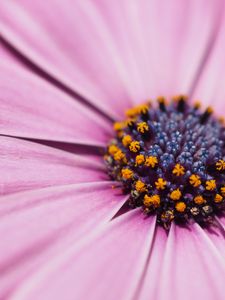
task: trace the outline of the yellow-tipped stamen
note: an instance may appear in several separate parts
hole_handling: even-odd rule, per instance
[[[157,100],[159,104],[163,104],[166,105],[166,101],[165,97],[161,96],[160,95],[157,99]]]
[[[206,110],[206,111],[208,114],[212,114],[213,113],[213,109],[210,105]]]
[[[144,198],[143,204],[147,207],[153,206],[156,207],[154,208],[159,207],[160,203],[160,196],[156,194],[151,196],[145,195]]]
[[[225,187],[221,187],[220,191],[221,190],[222,197],[223,196],[225,196]]]
[[[132,179],[133,175],[133,171],[127,168],[125,168],[121,170],[121,174],[123,179]]]
[[[172,100],[175,102],[177,102],[181,100],[182,98],[185,102],[188,98],[187,95],[174,95],[176,96],[172,97]]]
[[[222,115],[220,118],[219,116],[218,122],[219,120],[220,124],[225,125],[225,119]]]
[[[200,176],[196,175],[197,174],[193,174],[189,177],[189,181],[192,186],[197,187],[201,185],[201,181]]]
[[[126,126],[128,126],[129,127],[134,125],[135,123],[135,119],[133,118],[129,119],[128,118],[125,122]]]
[[[160,190],[164,190],[166,188],[167,182],[168,181],[166,181],[162,178],[158,178],[158,179],[155,183],[156,189]]]
[[[125,115],[130,118],[134,118],[135,117],[139,114],[143,113],[147,113],[148,109],[149,109],[149,105],[147,104],[142,104],[137,106],[136,106],[130,109],[126,110]]]
[[[179,164],[176,164],[172,172],[175,176],[181,176],[185,174],[185,169],[182,165],[178,163]]]
[[[143,113],[141,114],[146,114],[147,113],[149,109],[149,105],[145,104],[144,105],[140,105],[138,108],[138,113],[140,114]]]
[[[108,150],[109,154],[113,155],[120,149],[115,145],[113,144],[109,146]]]
[[[145,156],[141,154],[139,155],[137,155],[135,159],[136,165],[140,165],[144,163],[145,160]]]
[[[132,118],[136,116],[137,114],[137,109],[136,108],[132,108],[127,110],[126,109],[125,115],[130,118]]]
[[[143,192],[147,191],[147,189],[145,183],[140,180],[138,180],[135,184],[135,189],[139,192]]]
[[[180,200],[180,199],[182,195],[181,191],[179,189],[175,189],[177,190],[172,191],[170,195],[170,198],[175,201]]]
[[[117,131],[123,130],[124,126],[125,126],[124,122],[115,122],[113,126],[114,130]]]
[[[137,141],[132,141],[129,146],[129,148],[131,152],[135,152],[135,153],[139,151],[140,149],[140,143]]]
[[[216,186],[216,181],[214,180],[210,180],[206,181],[206,190],[211,191],[215,190]]]
[[[129,146],[132,141],[132,137],[129,135],[125,135],[122,139],[122,143],[125,147]]]
[[[158,158],[154,156],[148,156],[150,157],[146,157],[145,164],[146,166],[154,168],[158,163]]]
[[[216,163],[216,169],[220,171],[224,171],[225,169],[225,161],[222,159],[217,162]]]
[[[116,161],[120,161],[124,159],[125,158],[125,154],[120,150],[119,150],[114,154],[114,158]]]
[[[186,204],[183,202],[177,202],[175,206],[176,210],[179,212],[184,212],[186,208]]]
[[[149,127],[147,123],[146,122],[142,122],[137,124],[137,128],[138,132],[143,133],[147,132],[149,129]]]
[[[193,199],[195,203],[196,204],[200,205],[204,203],[205,203],[205,199],[200,195],[197,196],[193,198],[195,199]]]
[[[222,202],[223,198],[220,194],[216,194],[214,198],[214,200],[217,204],[218,203]]]
[[[168,210],[164,212],[161,214],[161,219],[162,221],[167,223],[168,222],[170,223],[174,218],[174,211],[172,210]]]
[[[194,104],[194,108],[197,109],[199,109],[201,107],[201,103],[198,101],[197,100]]]

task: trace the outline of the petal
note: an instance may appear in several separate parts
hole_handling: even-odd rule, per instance
[[[40,66],[55,78],[59,80],[67,86],[90,100],[90,102],[103,110],[106,114],[111,115],[117,118],[121,115],[121,109],[130,106],[129,95],[123,87],[129,84],[129,72],[125,67],[118,54],[112,39],[109,34],[107,28],[101,18],[94,5],[90,2],[77,1],[71,5],[70,1],[60,2],[62,1],[47,1],[44,6],[38,1],[34,1],[32,4],[26,1],[20,1],[20,4],[13,1],[1,8],[2,31],[6,34],[7,39],[11,36],[17,48],[30,59]],[[51,8],[54,6],[54,14]]]
[[[135,1],[131,2],[128,0],[121,1],[120,5],[115,1],[108,6],[104,0],[100,0],[102,13],[105,18],[108,25],[112,30],[116,40],[123,45],[124,50],[123,57],[126,61],[130,57],[126,54],[131,52],[128,49],[132,49],[134,58],[142,81],[149,97],[154,97],[160,94],[169,95],[179,92],[189,93],[190,88],[192,85],[202,61],[206,54],[208,47],[213,45],[214,37],[218,29],[219,23],[222,18],[221,14],[224,2],[220,0],[216,1],[182,1],[178,0],[166,1],[149,0]],[[207,20],[207,22],[202,22],[202,20]]]
[[[154,241],[152,245],[149,260],[147,264],[146,271],[144,275],[142,283],[140,287],[137,299],[152,299],[157,300],[156,296],[158,289],[161,289],[161,273],[164,254],[167,241],[167,234],[163,228],[159,226],[157,226],[154,238]],[[169,299],[167,296],[165,299]]]
[[[84,107],[76,101],[37,77],[12,64],[1,64],[0,85],[1,94],[0,97],[0,134],[22,137],[67,142],[82,144],[94,145],[103,147],[105,145],[104,141],[108,140],[109,136],[106,130],[110,131],[110,125],[97,114]]]
[[[0,137],[0,159],[1,171],[3,175],[0,180],[0,194],[7,194],[32,189],[36,189],[49,186],[58,185],[62,185],[74,183],[107,180],[108,178],[105,172],[103,163],[96,158],[87,158],[81,155],[77,155],[69,153],[39,144],[17,139],[16,138]]]
[[[12,299],[63,299],[99,299],[130,299],[134,296],[134,292],[137,287],[145,264],[147,259],[151,243],[154,235],[155,219],[144,219],[139,210],[125,214],[120,217],[83,243],[83,245],[76,245],[67,251],[56,261],[52,260],[51,265],[49,265],[38,273],[36,273],[34,278],[25,282],[18,291],[14,294]],[[76,278],[76,284],[73,282]]]
[[[99,226],[105,227],[107,222],[112,218],[115,213],[123,204],[127,197],[111,189],[111,183],[102,182],[79,184],[43,189],[33,192],[26,192],[1,198],[0,215],[0,231],[1,235],[0,244],[1,251],[0,262],[0,298],[3,299],[3,295],[11,294],[16,286],[26,277],[37,272],[38,267],[48,265],[54,256],[61,255],[67,251],[67,248],[79,245],[79,240],[96,230]]]
[[[159,94],[170,95],[179,92],[184,92],[188,93],[201,67],[201,63],[207,55],[209,46],[213,47],[215,36],[220,22],[223,2],[222,0],[210,1],[201,0],[197,1],[174,0],[170,1],[145,0],[132,2],[125,0],[108,4],[104,1],[77,1],[73,4],[68,0],[63,2],[50,0],[46,2],[21,0],[22,1],[5,1],[0,9],[1,21],[1,30],[5,38],[9,41],[27,57],[47,72],[62,82],[67,86],[85,96],[92,103],[107,113],[112,112],[113,116],[118,117],[125,107],[129,106],[131,101],[142,101],[147,97]]]
[[[16,63],[17,61],[13,55],[8,51],[4,45],[2,40],[0,36],[0,54],[1,60],[6,61],[4,62]]]
[[[225,116],[224,109],[225,85],[224,87],[225,65],[224,55],[225,47],[225,20],[224,18],[217,38],[216,43],[207,62],[204,66],[203,70],[198,79],[195,90],[193,92],[193,98],[199,99],[206,105],[212,105],[215,109],[216,113],[220,115]]]
[[[219,227],[221,226],[213,228],[213,227],[206,231],[203,231],[203,238],[209,243],[211,248],[214,248],[214,252],[217,252],[217,256],[221,256],[224,257],[224,253],[225,241],[224,236],[225,238],[225,226]],[[197,229],[200,231],[202,231],[201,227]],[[224,264],[223,262],[223,265],[225,268]]]
[[[224,215],[222,216],[218,218],[217,217],[217,221],[218,221],[221,226],[222,224],[222,226],[224,229],[225,231],[225,216]]]
[[[165,249],[161,270],[160,283],[160,289],[158,289],[156,299],[182,299],[187,300],[192,299],[202,299],[211,300],[215,299],[222,300],[224,292],[225,261],[223,256],[218,251],[211,241],[204,230],[199,225],[195,224],[188,228],[184,228],[177,226],[172,226]]]

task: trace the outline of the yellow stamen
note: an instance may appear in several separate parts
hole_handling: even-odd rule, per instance
[[[167,210],[167,211],[162,213],[161,216],[161,220],[164,222],[171,222],[174,218],[174,214],[173,210]]]
[[[180,163],[176,164],[172,172],[175,176],[181,176],[185,174],[185,168],[181,165],[179,164]]]
[[[160,203],[160,199],[159,195],[156,194],[151,196],[146,195],[144,196],[144,200],[143,202],[146,207],[154,206],[155,207],[159,207]]]
[[[205,203],[205,199],[200,195],[197,196],[193,198],[195,199],[193,199],[196,204],[200,205],[204,203]]]
[[[119,131],[123,129],[125,125],[124,122],[115,122],[113,126],[113,127],[115,131]]]
[[[113,155],[120,149],[115,145],[110,145],[108,149],[109,154]]]
[[[144,114],[148,112],[149,106],[150,105],[144,104],[143,105],[139,105],[138,107],[138,111],[139,115],[140,113],[144,113]]]
[[[135,160],[136,164],[137,165],[141,165],[145,160],[145,159],[144,155],[140,154],[141,155],[137,155]]]
[[[121,174],[124,179],[131,179],[133,176],[133,171],[129,169],[125,168],[121,170]]]
[[[145,164],[147,166],[154,168],[156,165],[157,163],[158,165],[158,161],[157,157],[153,156],[148,156],[150,157],[146,157]]]
[[[199,109],[201,106],[201,102],[200,101],[196,101],[194,104],[194,108],[197,109]]]
[[[117,137],[121,139],[123,137],[124,133],[123,131],[118,131],[117,133]]]
[[[137,114],[137,109],[135,108],[131,108],[127,110],[126,109],[125,115],[128,117],[132,118],[136,116]]]
[[[157,99],[157,100],[159,104],[163,104],[166,105],[166,101],[165,97],[161,96],[160,95]]]
[[[161,178],[157,178],[159,179],[155,182],[156,189],[161,190],[159,189],[164,190],[167,184],[167,182]]]
[[[209,106],[206,110],[206,111],[208,114],[212,114],[213,112],[213,108]]]
[[[197,186],[201,185],[201,181],[199,176],[194,174],[192,174],[189,178],[189,180],[190,184],[194,186],[195,187],[199,187]]]
[[[225,187],[221,187],[221,192],[222,196],[225,196]]]
[[[132,137],[129,135],[125,135],[122,140],[122,144],[126,147],[129,146],[129,145],[132,141]]]
[[[222,115],[221,118],[220,116],[218,120],[223,126],[225,123],[225,119]]]
[[[143,113],[147,113],[148,110],[150,105],[146,104],[143,104],[139,105],[127,110],[125,113],[126,116],[130,118],[134,118],[135,117],[139,114]]]
[[[137,128],[138,132],[143,133],[147,132],[149,129],[148,124],[146,122],[142,122],[137,124]]]
[[[216,164],[216,169],[220,171],[221,171],[225,170],[225,161],[221,159],[222,160],[219,160]]]
[[[210,180],[206,181],[206,190],[212,191],[213,190],[216,188],[216,181],[214,180]]]
[[[175,207],[178,212],[184,212],[186,208],[186,204],[183,202],[180,202],[176,203]]]
[[[173,97],[172,96],[172,100],[175,102],[177,102],[181,100],[182,98],[185,102],[186,101],[188,97],[185,95],[177,95]]]
[[[214,200],[217,204],[218,203],[222,202],[223,198],[220,194],[216,194],[214,198]]]
[[[125,122],[127,127],[128,126],[132,126],[134,124],[135,120],[136,119],[130,118],[132,119],[127,119]]]
[[[144,183],[140,180],[139,180],[135,183],[135,187],[138,192],[143,192],[147,191],[147,189],[145,183]]]
[[[114,159],[117,161],[120,161],[124,159],[125,158],[125,154],[119,149],[114,155]]]
[[[182,194],[180,190],[179,189],[175,189],[177,190],[172,191],[170,195],[170,198],[175,201],[179,200],[181,198]]]
[[[140,149],[140,143],[137,141],[132,141],[130,144],[129,148],[131,152],[135,152],[135,153],[139,151]]]

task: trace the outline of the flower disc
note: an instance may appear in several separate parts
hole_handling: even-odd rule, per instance
[[[153,107],[150,102],[130,109],[126,113],[127,119],[121,122],[115,122],[114,127],[116,135],[107,148],[105,159],[110,177],[114,180],[122,183],[123,192],[130,193],[129,203],[132,208],[141,207],[146,215],[156,214],[158,223],[168,229],[173,221],[184,223],[191,219],[199,223],[207,224],[212,221],[214,216],[224,212],[225,184],[225,150],[224,146],[225,128],[222,121],[216,119],[211,108],[207,108],[204,112],[200,112],[200,104],[190,105],[184,96],[175,97],[168,105],[163,97],[158,98],[158,107]]]

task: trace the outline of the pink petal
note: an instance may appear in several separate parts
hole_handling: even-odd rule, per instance
[[[32,277],[37,271],[38,267],[45,267],[50,263],[54,256],[61,255],[66,252],[68,248],[79,244],[79,239],[82,239],[92,232],[96,231],[99,226],[104,227],[122,205],[126,199],[123,195],[111,189],[111,183],[102,182],[94,183],[80,184],[50,188],[3,197],[1,198],[0,215],[0,232],[1,236],[0,243],[1,252],[0,261],[0,298],[3,299],[3,295],[11,294],[18,284],[18,287],[25,277]]]
[[[171,95],[181,92],[188,93],[205,53],[215,34],[218,28],[218,24],[222,17],[221,16],[223,1],[220,0],[216,1],[182,1],[178,0],[166,1],[153,0],[133,1],[132,3],[128,0],[121,1],[120,5],[115,1],[108,6],[104,0],[100,0],[102,13],[115,38],[122,47],[120,47],[123,59],[128,60],[133,53],[134,60],[132,64],[136,64],[139,71],[139,76],[144,84],[148,97],[156,96],[157,94]],[[207,19],[207,23],[201,21]],[[131,58],[128,65],[131,66]]]
[[[224,250],[225,244],[224,246],[225,240],[224,241],[225,235],[225,217],[221,217],[217,219],[219,224],[219,231],[218,228],[210,233],[212,234],[208,234],[208,236],[211,240],[212,242],[215,246],[217,250],[217,252],[218,250],[223,257],[224,255]]]
[[[50,264],[35,274],[32,280],[27,279],[18,291],[13,295],[15,299],[96,299],[131,299],[134,295],[135,291],[138,287],[149,252],[152,241],[154,235],[155,219],[144,219],[139,210],[125,214],[110,224],[88,239],[84,241],[83,245],[74,245],[71,249],[67,249],[64,254],[57,258],[52,260]]]
[[[225,216],[224,215],[218,218],[217,219],[217,220],[220,224],[220,226],[221,224],[225,231]]]
[[[5,61],[5,62],[9,61],[10,63],[14,62],[12,63],[17,63],[17,61],[13,55],[5,48],[3,44],[1,38],[0,39],[0,54],[1,60]]]
[[[7,194],[30,189],[36,189],[49,186],[58,185],[62,185],[74,183],[96,181],[108,180],[108,176],[105,172],[103,161],[93,158],[86,158],[80,155],[76,155],[39,144],[8,137],[0,137],[0,141],[1,145],[0,150],[0,162],[2,175],[1,177],[0,194]]]
[[[225,106],[224,107],[225,89],[224,81],[225,71],[225,62],[224,58],[225,44],[225,20],[224,18],[214,47],[209,58],[205,64],[202,72],[196,87],[193,94],[193,98],[201,100],[205,105],[211,105],[215,110],[218,115],[225,116],[224,110]]]
[[[111,126],[97,114],[92,112],[88,109],[49,84],[28,72],[22,70],[13,64],[1,64],[0,87],[1,92],[0,99],[0,134],[37,139],[42,139],[75,143],[93,145],[99,146],[103,147],[109,138],[107,131],[111,133]]]
[[[62,2],[50,0],[46,2],[21,0],[17,1],[5,1],[1,6],[0,12],[1,20],[1,30],[5,38],[27,57],[46,71],[69,87],[88,98],[90,102],[98,107],[108,114],[118,117],[126,107],[130,105],[131,101],[143,101],[146,97],[150,97],[160,94],[170,95],[175,93],[184,92],[188,93],[205,55],[217,31],[223,8],[223,0],[207,1],[203,0],[195,1],[174,0],[161,2],[156,0],[150,1],[144,0],[131,3],[129,0],[124,0],[119,3],[115,1],[109,4],[104,1],[77,1],[73,4],[68,0]]]
[[[154,242],[151,248],[151,251],[144,278],[143,279],[142,284],[140,287],[137,299],[151,299],[158,300],[158,298],[156,298],[157,291],[162,288],[161,287],[161,273],[163,261],[164,254],[167,241],[167,235],[165,231],[162,227],[157,226],[154,239]],[[166,300],[168,299],[167,297]]]
[[[20,1],[20,5],[13,1],[1,7],[2,30],[6,35],[7,39],[12,39],[16,46],[20,50],[28,57],[57,79],[90,100],[91,103],[101,108],[104,112],[117,118],[121,115],[121,109],[126,108],[130,105],[129,94],[123,86],[130,86],[129,77],[129,72],[121,60],[118,54],[114,43],[101,17],[92,3],[88,2],[78,1],[72,4],[68,1],[63,3],[59,1],[47,1],[43,7],[41,2],[35,0],[32,4],[25,1]],[[54,5],[54,13],[52,8]]]
[[[160,277],[158,277],[158,288],[153,299],[172,299],[176,300],[180,299],[184,300],[195,299],[202,299],[211,300],[215,299],[222,300],[224,297],[224,289],[225,261],[223,255],[217,250],[215,245],[210,240],[206,232],[197,225],[195,224],[188,228],[184,228],[177,226],[172,226],[164,251],[162,263],[160,267]],[[151,279],[150,278],[146,278],[146,282]]]

